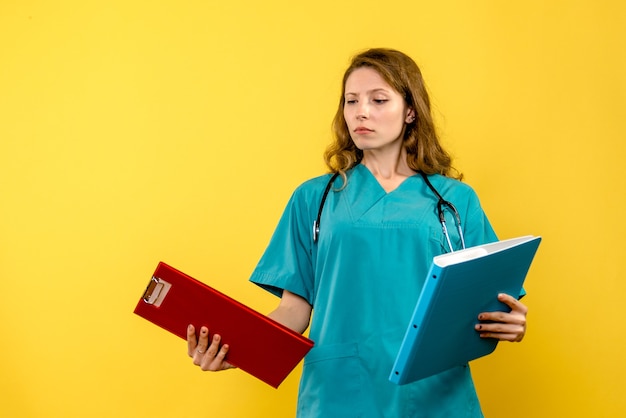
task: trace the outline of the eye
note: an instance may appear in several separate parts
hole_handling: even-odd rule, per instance
[[[354,99],[345,99],[345,104],[348,105],[355,104],[356,102],[356,100]]]
[[[374,103],[379,104],[383,104],[389,100],[387,99],[373,99]]]

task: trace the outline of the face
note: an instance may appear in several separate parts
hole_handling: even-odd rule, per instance
[[[377,150],[399,150],[402,145],[402,138],[406,124],[412,121],[413,111],[409,109],[403,97],[387,83],[377,71],[368,67],[362,67],[353,71],[346,80],[344,102],[344,116],[352,139],[357,147],[365,152]]]

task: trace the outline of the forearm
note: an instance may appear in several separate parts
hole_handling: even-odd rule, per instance
[[[299,333],[303,333],[308,328],[312,308],[311,307],[306,300],[290,292],[284,291],[281,301],[278,307],[267,316],[278,322]]]

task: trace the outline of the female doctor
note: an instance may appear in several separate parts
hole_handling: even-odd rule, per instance
[[[453,173],[450,157],[440,144],[434,127],[429,100],[420,70],[413,60],[397,50],[372,49],[355,56],[344,75],[339,107],[333,122],[335,139],[324,154],[331,173],[305,182],[294,191],[267,248],[249,280],[280,297],[278,307],[268,316],[301,333],[310,326],[309,336],[316,344],[305,358],[296,415],[301,418],[364,417],[483,417],[468,365],[460,367],[406,385],[389,383],[388,376],[433,257],[449,251],[498,240],[474,191]],[[476,317],[476,331],[481,337],[520,342],[525,335],[527,307],[516,298],[521,296],[500,294],[498,299],[511,308],[511,312],[485,312]],[[209,342],[209,330],[202,326],[198,338],[194,325],[188,327],[188,354],[201,369],[215,371],[232,367],[225,359],[229,346],[220,344],[220,335],[213,335]],[[438,214],[436,192],[453,204],[463,222],[463,233],[457,233],[455,217],[447,207],[443,209],[449,232],[444,235]]]

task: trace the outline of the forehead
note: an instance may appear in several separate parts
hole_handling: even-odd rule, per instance
[[[348,77],[345,84],[345,94],[356,94],[369,92],[379,90],[383,90],[392,93],[397,93],[393,87],[388,84],[380,74],[379,72],[372,68],[368,67],[361,67],[354,70]]]

